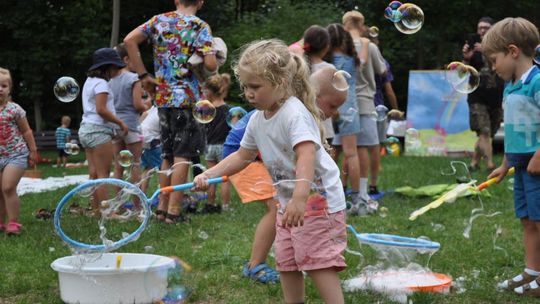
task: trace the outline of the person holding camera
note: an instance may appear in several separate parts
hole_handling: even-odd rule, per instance
[[[472,66],[479,72],[480,78],[480,83],[478,88],[473,92],[468,95],[469,112],[470,128],[477,133],[478,138],[476,142],[472,160],[471,160],[469,168],[472,171],[479,169],[481,159],[485,156],[486,168],[489,172],[496,167],[493,162],[493,157],[492,139],[499,128],[502,120],[502,96],[504,84],[502,80],[493,72],[489,66],[489,62],[483,57],[482,53],[481,40],[495,22],[491,17],[481,17],[478,22],[476,33],[467,34],[464,45],[462,49],[464,63]]]

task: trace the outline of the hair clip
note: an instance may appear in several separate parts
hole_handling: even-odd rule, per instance
[[[310,47],[311,47],[309,43],[304,43],[302,48],[305,52],[309,52],[310,51]]]

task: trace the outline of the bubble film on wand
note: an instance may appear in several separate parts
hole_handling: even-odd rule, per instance
[[[54,216],[54,224],[56,232],[64,242],[74,249],[89,252],[102,252],[115,250],[137,239],[147,226],[150,220],[152,214],[151,209],[151,203],[160,193],[171,193],[171,192],[188,190],[194,187],[194,183],[189,183],[161,188],[156,190],[150,198],[147,198],[145,194],[137,186],[122,180],[111,178],[106,178],[88,181],[78,186],[70,191],[61,199],[56,208]],[[62,210],[72,198],[82,192],[86,192],[90,188],[95,188],[108,185],[119,187],[127,193],[137,196],[141,202],[147,202],[142,204],[141,214],[143,215],[142,220],[137,229],[130,234],[124,232],[121,239],[117,241],[104,242],[104,244],[92,244],[79,241],[72,238],[65,233],[61,224],[62,214]],[[217,184],[226,181],[228,177],[213,178],[208,180],[208,184]],[[108,205],[113,199],[100,202],[101,205]],[[124,198],[120,197],[121,200],[126,200]]]

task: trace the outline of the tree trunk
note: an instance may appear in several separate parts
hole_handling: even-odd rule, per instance
[[[113,0],[113,9],[112,28],[110,46],[111,48],[117,45],[118,43],[119,29],[120,9],[120,0]]]
[[[42,121],[41,105],[39,100],[37,98],[33,101],[34,118],[35,126],[35,130],[33,131],[41,131]]]

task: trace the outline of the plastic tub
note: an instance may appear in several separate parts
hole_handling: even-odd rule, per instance
[[[167,257],[149,254],[119,253],[106,253],[98,257],[81,255],[60,258],[51,263],[51,268],[58,272],[61,300],[67,303],[89,304],[122,303],[150,303],[161,300],[167,293],[168,270],[175,267],[175,261]]]

